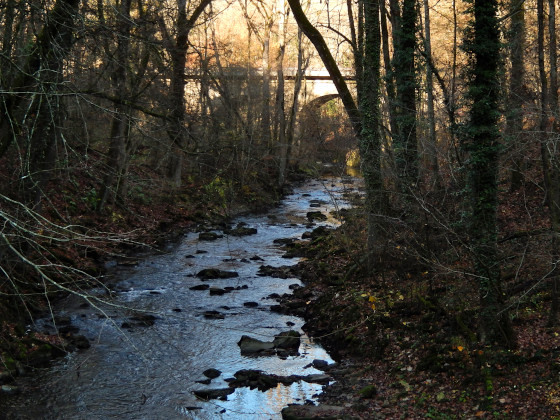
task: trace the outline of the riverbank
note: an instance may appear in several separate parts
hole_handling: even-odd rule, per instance
[[[339,364],[326,372],[336,379],[319,397],[321,404],[339,409],[325,413],[326,418],[381,419],[465,419],[486,418],[529,419],[560,418],[560,328],[547,327],[547,310],[550,300],[546,292],[535,293],[527,300],[512,288],[508,288],[510,300],[516,302],[513,321],[518,337],[518,347],[514,350],[505,350],[496,345],[478,345],[476,317],[478,302],[475,287],[456,271],[445,271],[427,263],[414,250],[415,245],[400,232],[394,235],[384,250],[377,250],[373,267],[369,270],[364,259],[365,228],[362,210],[356,208],[347,214],[345,224],[333,232],[327,232],[311,241],[302,252],[308,258],[297,266],[305,286],[284,299],[285,308],[296,307],[305,318],[304,331],[322,344]],[[441,247],[432,251],[442,256],[446,249]]]

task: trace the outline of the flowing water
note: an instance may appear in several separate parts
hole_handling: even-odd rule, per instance
[[[243,222],[259,231],[256,235],[236,237],[226,235],[214,241],[199,241],[198,234],[191,232],[164,254],[144,258],[135,265],[126,267],[115,265],[108,269],[114,294],[97,309],[75,297],[69,297],[56,315],[69,318],[91,342],[91,348],[69,354],[38,378],[20,378],[18,382],[26,392],[10,398],[2,409],[6,419],[278,419],[282,408],[291,403],[303,403],[321,392],[321,385],[297,382],[289,386],[280,385],[265,392],[238,387],[226,400],[199,401],[193,394],[192,390],[227,388],[227,379],[240,369],[258,369],[271,374],[284,375],[321,373],[313,368],[304,368],[316,358],[333,362],[324,350],[304,335],[298,356],[283,358],[275,356],[247,357],[241,355],[237,343],[243,334],[269,342],[280,332],[294,329],[299,331],[303,323],[301,318],[272,312],[270,308],[276,301],[267,297],[272,293],[283,294],[290,291],[290,285],[300,284],[299,280],[257,276],[260,265],[281,266],[295,264],[299,260],[282,258],[283,252],[273,241],[279,238],[299,238],[310,229],[306,212],[321,210],[329,219],[314,225],[337,225],[330,212],[348,206],[341,194],[353,188],[337,178],[303,184],[282,201],[282,205],[264,215],[240,217],[234,223]],[[224,295],[210,295],[209,290],[190,290],[194,286],[204,283],[195,274],[206,267],[238,272],[239,277],[205,281],[211,286],[234,288]],[[196,382],[207,379],[202,373],[209,368],[219,369],[222,374],[208,385]],[[154,325],[141,325],[138,315],[155,315]],[[218,311],[222,319],[210,319],[204,316],[205,311]],[[106,298],[106,291],[100,289],[88,292]],[[40,329],[48,329],[48,323],[39,322]],[[246,302],[257,302],[257,307],[247,307]]]

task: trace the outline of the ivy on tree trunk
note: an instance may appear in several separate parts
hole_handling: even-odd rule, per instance
[[[496,215],[498,203],[497,192],[497,184],[500,144],[498,101],[499,93],[500,45],[496,0],[474,0],[472,10],[474,17],[465,44],[472,61],[468,95],[471,102],[469,119],[464,146],[469,155],[468,166],[468,186],[470,198],[470,240],[471,250],[474,261],[474,275],[478,282],[481,303],[480,322],[481,342],[497,343],[506,347],[514,347],[516,339],[507,310],[504,306],[504,295],[501,289],[500,269],[497,245],[497,230]]]

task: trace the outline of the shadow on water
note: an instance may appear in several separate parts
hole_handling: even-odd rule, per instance
[[[228,379],[241,369],[256,369],[275,375],[307,375],[321,372],[306,366],[316,359],[333,362],[325,351],[303,334],[298,356],[243,357],[237,344],[243,334],[265,341],[272,341],[277,334],[291,329],[301,331],[303,319],[270,311],[277,302],[268,295],[289,293],[291,285],[300,284],[299,280],[257,275],[260,265],[281,266],[296,264],[298,260],[282,258],[283,252],[273,241],[280,238],[300,238],[304,232],[319,225],[337,225],[331,211],[349,206],[341,197],[344,192],[355,188],[347,178],[309,182],[299,187],[276,208],[264,215],[242,217],[234,222],[257,229],[257,235],[237,236],[214,232],[224,237],[211,241],[200,241],[197,233],[189,233],[169,254],[147,257],[132,267],[115,266],[109,269],[114,292],[110,300],[97,308],[85,305],[74,297],[68,297],[56,314],[67,318],[93,343],[90,349],[73,353],[37,377],[20,378],[21,387],[27,391],[7,401],[8,406],[3,408],[5,418],[18,419],[278,419],[282,408],[291,403],[303,403],[321,392],[321,385],[298,381],[289,386],[281,385],[264,392],[246,387],[238,388],[224,400],[201,401],[193,395],[192,390],[228,388]],[[196,274],[205,267],[238,272],[238,277],[202,280]],[[306,214],[310,211],[321,211],[328,219],[311,226]],[[209,381],[203,372],[211,368],[219,370],[219,376]],[[48,321],[38,321],[39,329],[49,329]],[[225,289],[223,294],[210,292]],[[103,295],[103,291],[90,291]]]

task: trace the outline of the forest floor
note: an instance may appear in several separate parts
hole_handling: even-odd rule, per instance
[[[476,282],[461,274],[467,263],[453,243],[425,237],[432,245],[433,259],[429,260],[416,251],[421,244],[412,240],[403,229],[393,230],[385,248],[376,252],[373,268],[368,270],[363,259],[366,230],[362,210],[356,208],[346,216],[346,222],[337,230],[313,240],[303,253],[308,258],[298,265],[298,272],[306,286],[285,300],[305,303],[306,332],[325,347],[338,363],[327,370],[335,380],[320,397],[321,404],[343,407],[348,418],[365,419],[560,419],[560,328],[547,326],[550,307],[550,294],[542,275],[549,260],[541,261],[535,255],[544,256],[550,239],[540,238],[530,242],[523,231],[523,246],[532,248],[524,256],[532,260],[528,265],[518,263],[516,276],[504,275],[509,312],[517,337],[516,348],[506,349],[499,343],[480,345],[478,338],[477,314],[479,306]],[[505,202],[500,224],[524,219],[527,202],[519,203]],[[502,255],[514,255],[517,244],[513,240],[500,242]],[[546,225],[545,214],[541,211],[541,220],[533,220],[536,225]],[[454,255],[451,259],[444,256],[452,247]],[[339,413],[335,418],[346,418]]]

